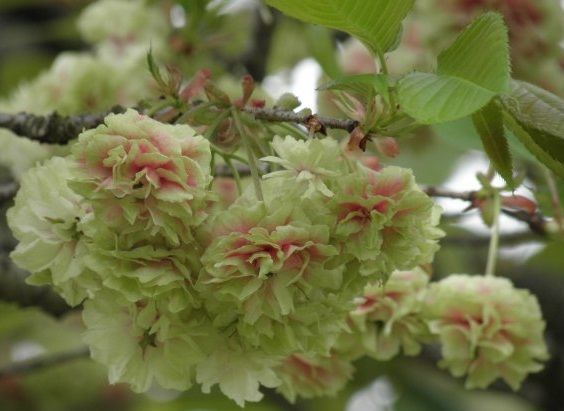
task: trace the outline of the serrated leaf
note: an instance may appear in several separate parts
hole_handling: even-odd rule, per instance
[[[564,152],[564,140],[560,139],[524,124],[514,117],[512,113],[505,109],[503,115],[504,124],[538,160],[552,170],[556,174],[564,179],[564,155],[561,154]]]
[[[356,93],[363,96],[368,96],[371,92],[375,92],[386,100],[388,100],[388,76],[384,74],[360,74],[340,77],[333,80],[318,87],[317,90],[321,91],[328,90],[336,90]]]
[[[267,4],[278,9],[288,15],[303,21],[324,26],[349,33],[360,40],[375,54],[381,54],[390,50],[397,42],[397,37],[404,19],[413,6],[415,0],[284,0],[266,0]]]
[[[496,94],[491,91],[476,85],[466,80],[454,77],[444,76],[439,76],[429,73],[414,72],[404,77],[400,82],[398,88],[398,93],[401,106],[405,112],[423,124],[434,124],[447,122],[468,116],[484,107]]]
[[[535,157],[557,174],[564,178],[564,101],[547,91],[527,83],[514,80],[511,84],[511,94],[503,96],[501,100],[506,111],[506,124],[518,131],[512,130]]]
[[[438,59],[437,74],[415,72],[406,76],[399,82],[398,91],[401,106],[406,113],[425,124],[433,124],[451,121],[473,114],[490,102],[493,97],[507,90],[510,74],[507,28],[499,14],[488,13],[476,19],[466,30],[464,30],[451,46],[441,53]]]
[[[516,118],[521,122],[531,127],[564,139],[564,100],[553,94],[543,89],[528,83],[515,80],[511,82],[511,90],[510,94],[501,97],[505,106],[511,113]]]
[[[512,164],[512,160],[504,130],[503,117],[502,111],[497,102],[493,101],[474,114],[472,119],[475,127],[481,139],[485,151],[497,172],[501,175],[509,186],[514,187]]]
[[[462,78],[491,91],[497,94],[509,90],[510,74],[510,62],[508,33],[502,17],[496,13],[486,13],[478,18],[460,34],[453,44],[439,55],[438,59],[437,74]]]
[[[152,52],[152,48],[151,50],[150,48],[147,54],[147,62],[148,68],[153,78],[159,86],[162,89],[166,88],[166,84],[160,72],[160,70],[157,64],[154,59]]]

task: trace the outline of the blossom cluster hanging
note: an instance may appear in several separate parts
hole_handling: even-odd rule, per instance
[[[223,201],[215,183],[210,142],[187,125],[164,124],[130,109],[123,114],[110,114],[99,127],[82,132],[67,157],[54,157],[25,173],[13,208],[8,211],[8,222],[19,242],[11,258],[30,272],[29,283],[51,285],[71,305],[84,304],[85,339],[94,359],[108,366],[110,383],[128,382],[135,391],[144,391],[154,385],[183,391],[198,383],[206,393],[215,385],[239,404],[261,400],[260,386],[276,388],[290,400],[333,393],[353,375],[352,361],[366,354],[383,361],[400,354],[418,355],[422,344],[438,341],[443,345],[443,365],[455,375],[468,374],[469,386],[483,386],[500,376],[515,387],[547,357],[542,337],[543,324],[536,300],[528,292],[515,290],[507,280],[464,276],[452,277],[430,286],[428,274],[417,266],[431,263],[442,233],[437,227],[441,209],[418,187],[410,170],[393,166],[373,171],[351,156],[333,138],[298,140],[293,137],[275,137],[271,144],[274,154],[262,159],[271,171],[262,178],[260,195],[250,187],[232,202]],[[493,298],[499,289],[503,300]]]

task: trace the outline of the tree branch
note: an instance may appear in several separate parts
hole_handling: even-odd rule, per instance
[[[61,365],[74,360],[89,357],[89,351],[88,347],[82,346],[76,349],[59,353],[51,354],[33,358],[31,359],[10,364],[0,369],[0,378],[16,375],[22,375],[59,365]]]
[[[426,194],[432,197],[456,199],[468,202],[472,202],[476,197],[477,192],[473,191],[465,191],[459,192],[437,187],[431,186],[427,186],[424,190]]]
[[[0,113],[0,128],[6,128],[20,136],[43,143],[52,144],[64,144],[74,139],[85,129],[93,128],[103,123],[105,117],[111,113],[122,113],[127,109],[117,105],[108,112],[95,114],[85,114],[73,116],[62,116],[56,113],[44,116],[21,112],[17,114]],[[325,134],[327,128],[351,131],[358,126],[358,122],[350,119],[339,119],[310,115],[299,114],[291,111],[263,108],[264,109],[246,108],[242,110],[251,115],[256,119],[271,122],[288,122],[302,125]]]
[[[347,119],[340,119],[325,117],[314,115],[307,115],[296,113],[292,111],[288,111],[264,108],[265,109],[245,108],[244,111],[251,115],[256,119],[271,122],[287,122],[304,125],[308,128],[313,128],[323,133],[327,128],[344,130],[351,132],[359,125],[358,121]]]
[[[21,112],[16,114],[0,113],[0,128],[5,128],[20,136],[43,143],[52,144],[65,144],[76,137],[85,129],[93,128],[101,124],[106,116],[111,113],[120,113],[125,111],[125,108],[117,106],[107,112],[95,114],[85,114],[73,116],[62,116],[55,112],[49,115],[38,115]]]
[[[551,233],[547,230],[548,222],[539,211],[533,214],[532,214],[522,210],[517,210],[509,208],[504,208],[502,205],[502,212],[507,215],[519,221],[526,223],[533,232],[541,236],[547,236]],[[477,199],[478,191],[467,191],[459,192],[437,187],[426,187],[424,191],[430,196],[434,197],[456,199],[463,201],[472,203]]]

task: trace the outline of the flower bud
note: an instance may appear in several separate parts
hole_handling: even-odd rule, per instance
[[[289,93],[285,93],[280,97],[278,99],[275,103],[275,108],[287,111],[292,111],[301,105],[301,101],[293,94]]]

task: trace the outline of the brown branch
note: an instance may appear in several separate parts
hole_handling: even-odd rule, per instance
[[[0,128],[6,128],[20,136],[43,143],[52,144],[64,144],[74,139],[85,129],[93,128],[103,123],[105,117],[111,113],[121,113],[125,111],[125,107],[117,106],[107,112],[95,114],[84,114],[72,116],[62,116],[56,113],[48,115],[36,115],[22,112],[17,114],[0,113]],[[254,108],[246,108],[242,110],[251,115],[256,119],[271,122],[288,122],[303,125],[310,129],[324,133],[327,128],[351,131],[358,126],[359,122],[348,119],[338,119],[297,113],[290,111],[264,108],[260,109]]]
[[[359,125],[358,121],[347,119],[340,119],[297,113],[291,111],[263,108],[265,109],[245,108],[244,111],[251,115],[256,119],[271,122],[287,122],[304,125],[309,128],[314,127],[320,130],[323,130],[328,128],[345,130],[351,132]]]
[[[0,113],[0,128],[5,128],[20,136],[43,143],[52,144],[65,144],[76,137],[85,129],[93,128],[101,124],[106,116],[110,113],[120,113],[125,111],[125,108],[117,106],[107,112],[95,114],[85,114],[73,116],[62,116],[55,112],[49,115],[38,115],[21,112],[16,114]]]
[[[475,200],[477,192],[473,191],[465,191],[459,192],[446,189],[438,187],[428,186],[423,190],[431,197],[448,198],[452,199],[456,199],[468,202],[471,202]]]
[[[23,361],[12,363],[0,369],[0,379],[4,377],[26,374],[55,366],[61,365],[77,359],[85,358],[89,358],[89,351],[88,347],[83,346],[76,349],[59,353],[51,354],[33,358]]]
[[[502,212],[507,215],[519,221],[526,223],[529,227],[531,231],[541,236],[547,236],[550,234],[548,228],[548,222],[539,211],[533,214],[532,214],[523,210],[517,210],[510,208],[506,208],[502,207]],[[434,197],[456,199],[463,201],[472,203],[477,199],[478,193],[477,191],[467,191],[459,192],[436,187],[428,187],[424,190],[429,196]]]

